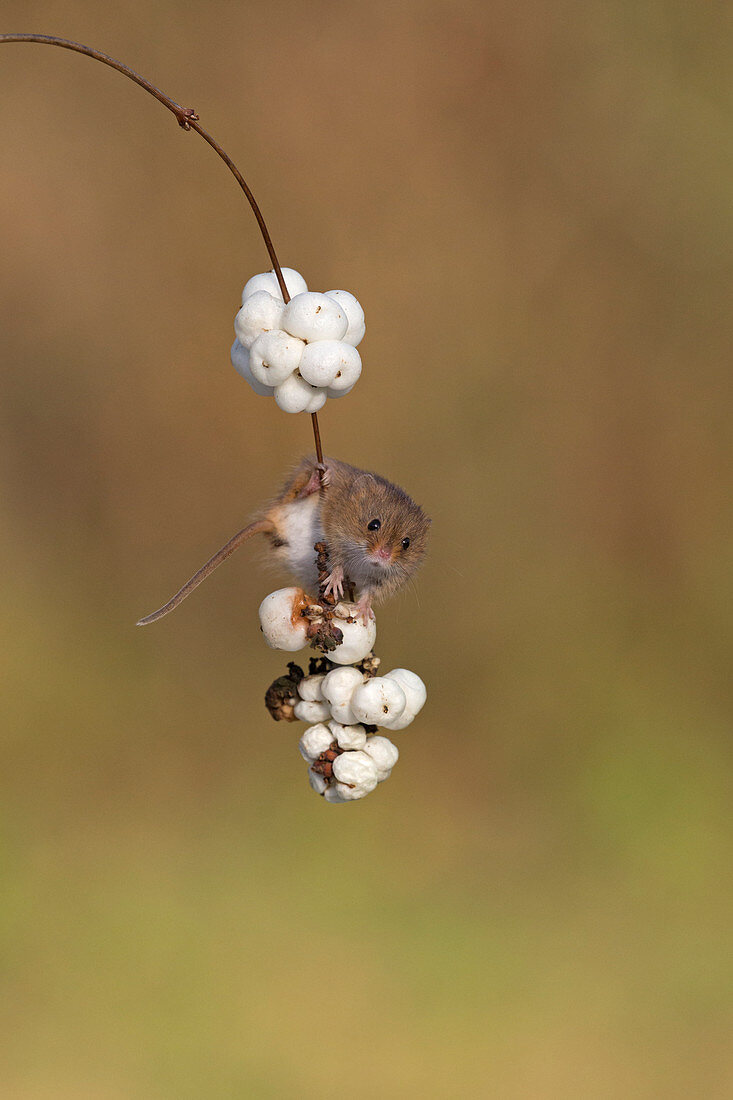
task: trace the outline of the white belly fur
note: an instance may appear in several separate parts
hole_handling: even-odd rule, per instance
[[[305,498],[281,505],[277,508],[277,516],[274,517],[279,536],[286,541],[287,545],[274,549],[273,554],[306,589],[314,593],[317,588],[317,571],[315,565],[316,554],[313,548],[315,543],[323,538],[320,522],[320,499],[317,493]]]

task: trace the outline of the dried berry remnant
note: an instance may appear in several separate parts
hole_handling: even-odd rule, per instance
[[[288,674],[279,677],[270,685],[265,696],[265,704],[269,712],[275,721],[296,721],[295,708],[299,700],[298,685],[303,678],[303,670],[293,662],[288,662]]]
[[[335,624],[330,617],[324,617],[310,623],[307,628],[307,636],[312,646],[326,652],[334,652],[343,642],[343,632]]]
[[[293,661],[287,663],[288,675],[298,687],[304,678],[304,673],[301,667]]]
[[[316,773],[323,775],[325,779],[330,779],[333,774],[333,763],[343,751],[335,741],[326,750],[319,755],[315,762],[311,766],[311,770]]]
[[[369,655],[355,665],[366,677],[372,677],[377,675],[382,660],[371,652]]]
[[[311,657],[309,661],[308,676],[324,676],[335,667],[326,657]]]
[[[343,641],[343,632],[333,621],[332,608],[325,602],[310,604],[303,610],[303,614],[308,621],[306,633],[312,647],[320,649],[324,652],[334,651]]]

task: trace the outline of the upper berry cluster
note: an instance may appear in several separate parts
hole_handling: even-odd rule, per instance
[[[320,411],[328,397],[342,397],[351,390],[361,374],[362,364],[357,347],[365,333],[364,311],[356,298],[349,291],[337,290],[321,293],[308,291],[304,278],[294,269],[283,268],[282,272],[291,301],[285,303],[274,271],[253,276],[244,287],[241,306],[234,323],[236,338],[231,349],[231,359],[235,368],[259,395],[273,395],[279,408],[288,413]]]

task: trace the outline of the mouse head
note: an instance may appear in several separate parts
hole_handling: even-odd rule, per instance
[[[358,534],[366,561],[376,574],[393,571],[407,576],[412,573],[425,554],[430,520],[419,506],[403,491],[389,482],[374,475],[365,475],[357,480],[352,487],[350,518],[353,524],[352,537]]]

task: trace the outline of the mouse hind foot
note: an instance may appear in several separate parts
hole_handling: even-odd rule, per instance
[[[303,499],[320,491],[321,487],[328,487],[331,482],[331,474],[328,467],[321,464],[317,464],[304,485],[298,489],[296,499]]]

